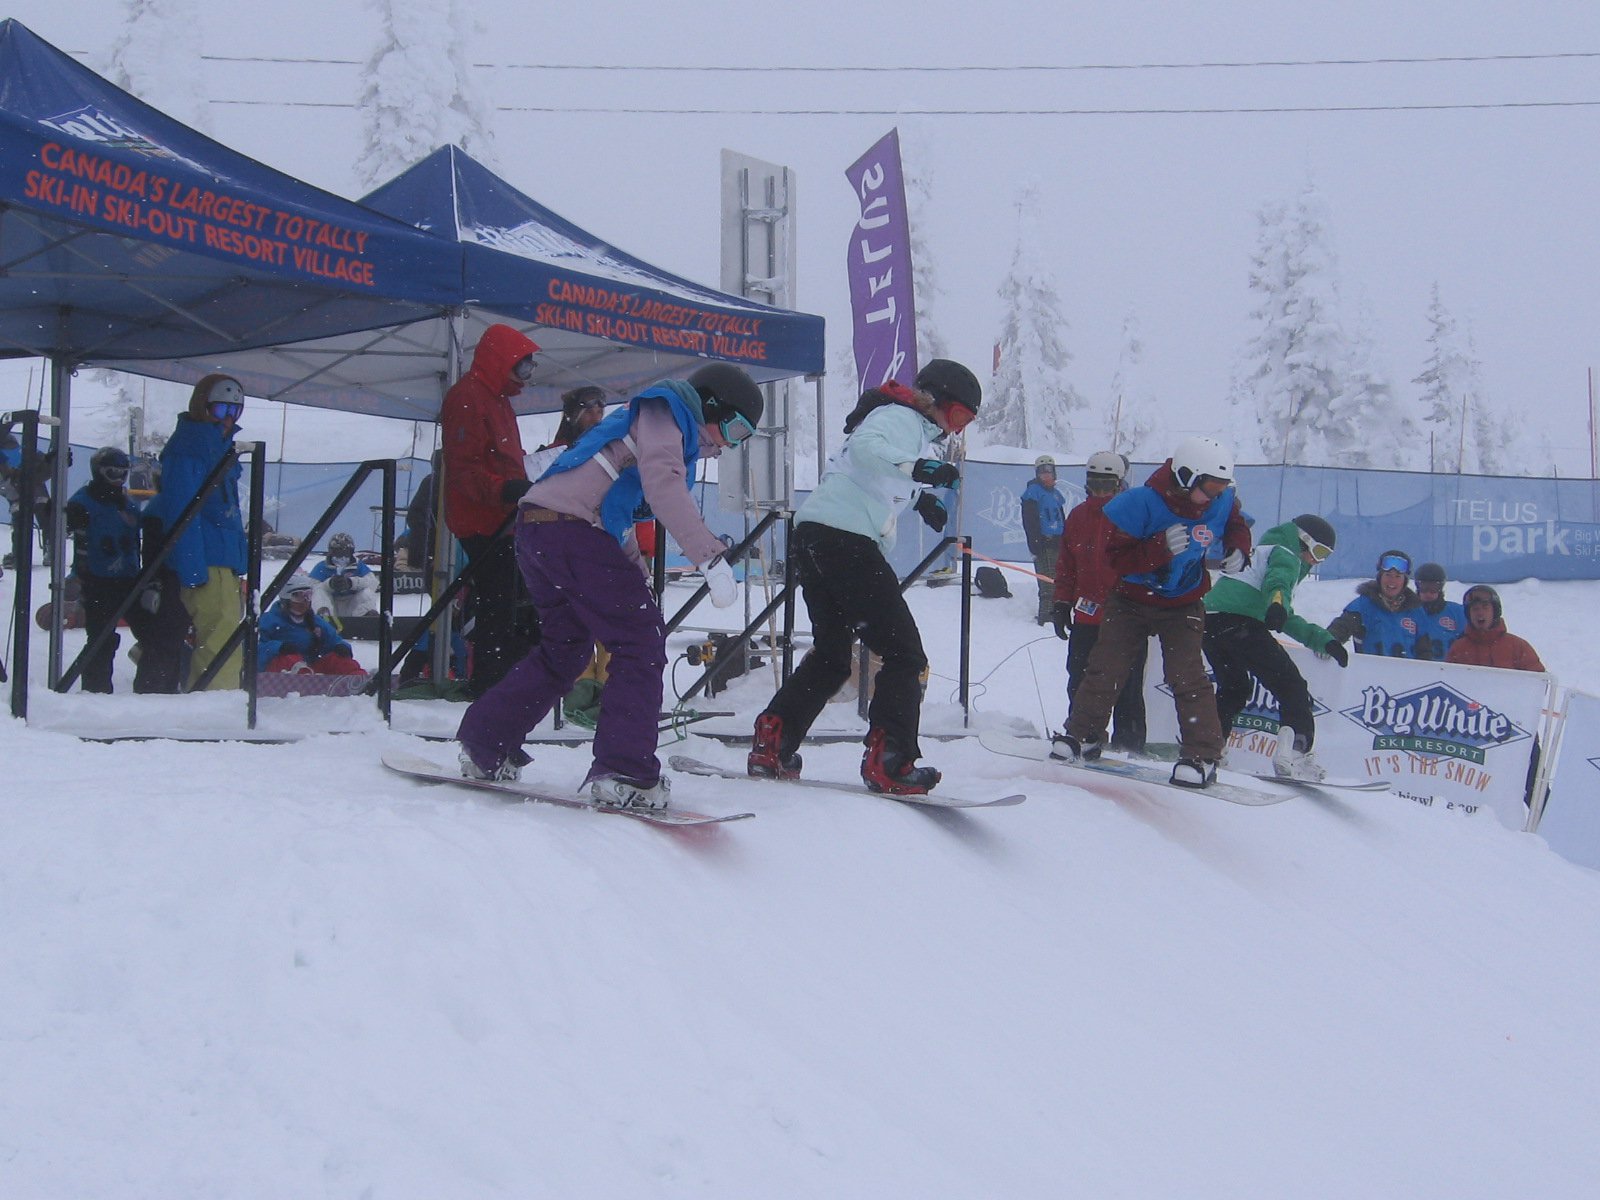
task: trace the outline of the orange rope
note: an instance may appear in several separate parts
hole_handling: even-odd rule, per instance
[[[981,559],[1000,567],[1018,572],[1049,583],[1054,583],[1054,578],[1042,575],[1028,568],[1009,562],[990,557],[969,547],[961,547],[964,552],[977,559]]]

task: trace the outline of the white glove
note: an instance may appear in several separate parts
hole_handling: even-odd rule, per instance
[[[735,603],[738,593],[737,585],[733,570],[723,558],[719,556],[703,567],[704,578],[709,589],[711,601],[716,608],[726,608]]]
[[[1222,561],[1221,568],[1224,573],[1236,574],[1242,571],[1248,563],[1248,558],[1242,550],[1235,549],[1228,552]]]
[[[1189,547],[1191,540],[1188,527],[1180,523],[1174,523],[1164,531],[1165,541],[1170,553],[1175,557],[1182,554]]]

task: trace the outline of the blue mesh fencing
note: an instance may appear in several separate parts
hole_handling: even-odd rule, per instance
[[[1239,493],[1246,511],[1260,530],[1306,511],[1326,517],[1338,532],[1338,546],[1321,573],[1326,577],[1367,577],[1383,550],[1401,548],[1417,563],[1431,560],[1444,564],[1453,579],[1495,583],[1530,578],[1555,580],[1600,578],[1600,484],[1589,480],[1453,475],[1292,466],[1243,466],[1238,471]],[[1032,476],[1032,466],[968,460],[959,496],[942,494],[980,554],[1008,561],[1027,562],[1020,515],[1020,494]],[[269,463],[266,468],[267,519],[278,532],[299,537],[306,531],[354,471],[356,463]],[[369,478],[331,529],[351,533],[360,549],[377,549],[382,479]],[[913,514],[903,516],[892,561],[903,573],[931,551],[940,539]],[[694,488],[711,530],[737,540],[745,531],[742,516],[718,508],[715,483]],[[404,531],[404,508],[430,468],[424,459],[399,460],[397,533]],[[75,447],[69,478],[73,490],[87,480],[91,447]],[[1081,468],[1066,467],[1059,485],[1071,504],[1083,499]],[[1132,478],[1141,482],[1155,466],[1138,464]]]

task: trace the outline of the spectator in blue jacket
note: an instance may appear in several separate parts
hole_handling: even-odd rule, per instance
[[[258,664],[261,671],[347,675],[364,674],[363,669],[353,660],[353,650],[329,621],[312,610],[314,583],[305,573],[296,573],[288,582],[282,595],[262,618],[259,625]]]
[[[1056,487],[1056,463],[1051,455],[1042,455],[1035,460],[1034,477],[1023,491],[1021,499],[1021,517],[1027,544],[1037,574],[1038,604],[1036,623],[1042,625],[1051,624],[1054,604],[1054,577],[1066,512],[1065,496]]]
[[[110,623],[142,569],[139,505],[125,493],[130,461],[128,455],[112,445],[96,450],[91,459],[91,480],[70,497],[65,510],[65,525],[74,547],[73,575],[79,580],[85,613],[85,625],[91,644]],[[141,693],[174,693],[179,691],[180,647],[190,624],[174,589],[164,592],[161,573],[126,612],[125,619],[140,645],[133,691]],[[96,656],[87,662],[81,675],[84,692],[112,693],[113,666],[121,635],[113,633]]]
[[[205,500],[192,522],[184,529],[167,561],[180,583],[182,599],[194,624],[194,650],[187,682],[192,689],[243,617],[241,580],[247,569],[248,551],[239,497],[240,464],[235,461]],[[239,381],[217,373],[202,378],[195,386],[186,412],[178,416],[176,428],[161,453],[162,472],[160,490],[147,507],[146,516],[158,518],[169,532],[218,462],[232,450],[245,398]],[[208,686],[213,689],[240,688],[242,656],[235,654],[216,673]]]
[[[1468,615],[1462,604],[1446,600],[1444,592],[1447,576],[1442,564],[1428,562],[1417,567],[1414,585],[1420,601],[1419,632],[1414,649],[1415,658],[1444,662],[1452,644],[1465,632],[1469,624]]]
[[[1411,557],[1400,550],[1388,550],[1379,556],[1376,578],[1359,584],[1356,597],[1327,627],[1329,634],[1341,642],[1354,637],[1354,648],[1357,653],[1395,657],[1416,657],[1416,643],[1421,627],[1421,601],[1409,585],[1412,569]]]

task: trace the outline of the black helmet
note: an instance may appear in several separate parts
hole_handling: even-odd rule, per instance
[[[1310,552],[1320,561],[1329,556],[1336,544],[1336,532],[1329,522],[1316,514],[1303,514],[1293,518],[1293,524],[1298,528],[1303,549]],[[1325,547],[1325,552],[1319,556],[1316,552],[1316,546]]]
[[[948,359],[933,359],[923,366],[915,378],[913,386],[940,401],[958,404],[976,414],[981,406],[982,390],[979,381],[967,367]]]
[[[702,401],[705,423],[709,425],[730,419],[736,414],[745,416],[753,429],[759,426],[764,410],[764,397],[758,384],[741,368],[725,362],[712,362],[698,368],[688,378],[688,383],[696,389]]]
[[[90,460],[91,472],[94,478],[119,487],[126,481],[129,472],[130,462],[128,455],[119,448],[112,446],[103,446],[95,451]]]
[[[353,561],[355,557],[355,544],[352,536],[344,532],[334,534],[329,540],[327,553],[329,557],[344,557]]]
[[[1478,584],[1468,589],[1463,598],[1463,607],[1469,609],[1475,601],[1487,599],[1491,604],[1496,622],[1503,618],[1503,610],[1501,600],[1496,590],[1488,585]]]
[[[1446,570],[1440,563],[1428,562],[1418,566],[1414,577],[1416,584],[1435,583],[1442,586],[1447,580]]]

